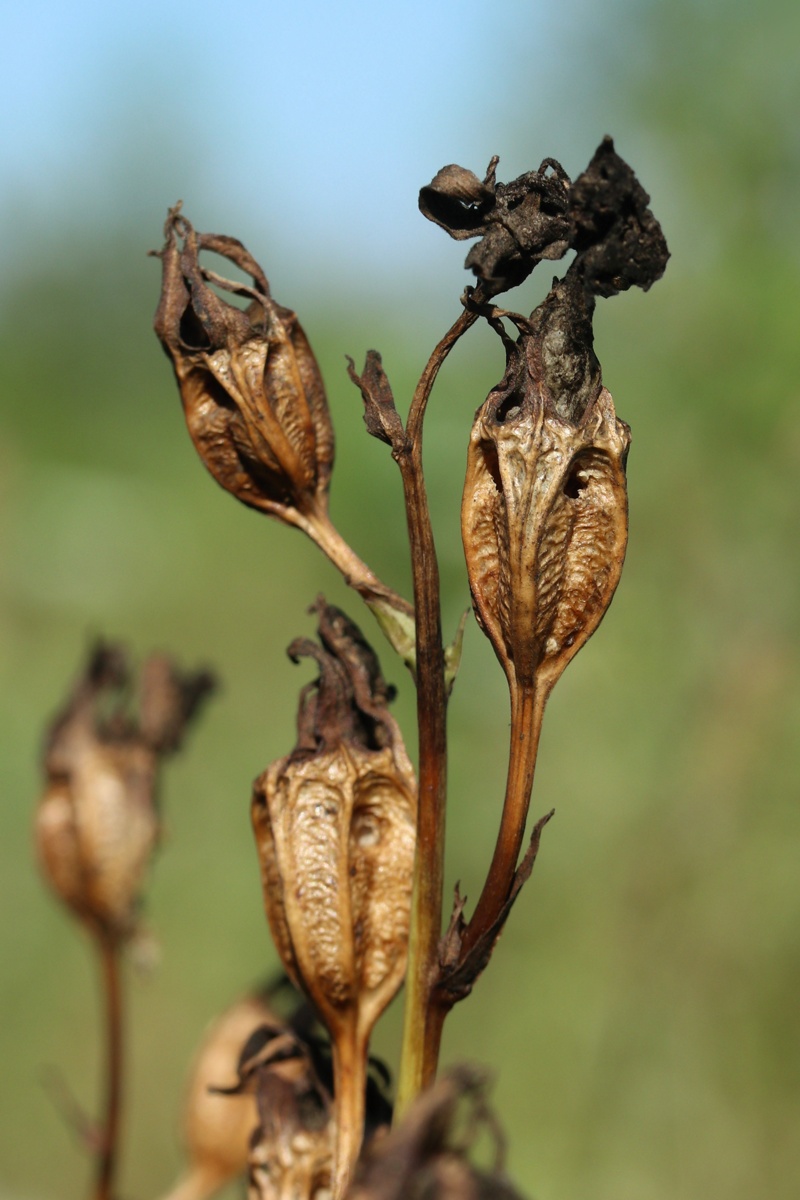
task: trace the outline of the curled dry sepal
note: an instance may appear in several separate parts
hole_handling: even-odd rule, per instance
[[[383,679],[376,657],[358,628],[341,612],[321,599],[316,604],[320,643],[300,638],[288,649],[291,657],[311,656],[319,665],[319,678],[301,692],[297,746],[288,756],[272,764],[254,784],[252,818],[261,868],[266,911],[276,945],[288,974],[311,999],[332,1040],[337,1110],[337,1135],[348,1143],[337,1151],[337,1195],[341,1190],[363,1134],[363,1104],[368,1040],[374,1024],[401,985],[406,965],[415,837],[416,781],[399,730],[387,707],[392,692]]]
[[[448,1009],[471,993],[475,983],[486,967],[514,904],[523,886],[530,877],[536,861],[543,829],[553,817],[555,810],[550,810],[534,824],[527,850],[515,871],[507,897],[486,929],[471,945],[465,947],[464,936],[468,926],[463,916],[467,900],[456,884],[453,908],[448,927],[440,942],[439,953],[439,967],[435,989],[439,1001]]]
[[[135,933],[142,882],[160,831],[156,795],[160,762],[179,748],[185,731],[215,684],[209,672],[182,673],[166,656],[153,655],[143,664],[138,683],[138,715],[131,714],[127,701],[132,672],[120,646],[100,644],[93,649],[85,668],[47,734],[44,752],[44,767],[47,783],[36,812],[35,831],[38,853],[47,880],[63,902],[95,933],[117,944]]]
[[[415,1101],[400,1124],[385,1136],[376,1138],[365,1151],[347,1200],[521,1200],[520,1194],[503,1174],[503,1140],[496,1122],[485,1100],[486,1076],[474,1068],[462,1065],[451,1069]],[[489,1169],[478,1168],[469,1160],[471,1145],[487,1129],[494,1144],[494,1162]]]

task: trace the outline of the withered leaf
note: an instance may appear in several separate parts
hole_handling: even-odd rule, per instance
[[[386,443],[396,449],[405,444],[406,436],[402,420],[397,412],[388,379],[382,365],[382,360],[377,351],[368,350],[362,376],[356,373],[353,360],[348,357],[348,373],[351,380],[360,389],[364,403],[364,420],[369,434]]]

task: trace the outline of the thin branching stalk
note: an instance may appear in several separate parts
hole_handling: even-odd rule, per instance
[[[416,617],[417,707],[419,746],[419,806],[403,1044],[396,1106],[401,1114],[417,1093],[432,1082],[437,1069],[442,1021],[432,1012],[431,995],[436,977],[442,920],[447,769],[445,660],[442,640],[439,572],[422,467],[423,425],[428,400],[439,370],[453,346],[477,318],[477,313],[466,308],[433,352],[417,385],[408,417],[406,450],[396,455],[402,474],[410,544]]]
[[[93,1200],[113,1200],[116,1169],[118,1161],[123,1071],[123,1022],[119,940],[102,932],[98,937],[102,986],[105,1008],[104,1110],[99,1135],[96,1182]]]
[[[414,674],[413,649],[413,630],[414,610],[411,604],[381,581],[348,544],[327,516],[323,512],[310,520],[300,514],[293,514],[291,522],[307,534],[340,572],[346,584],[358,593],[373,613],[389,642]]]
[[[495,925],[510,894],[522,844],[533,781],[546,698],[545,689],[515,684],[511,690],[511,730],[506,789],[500,827],[492,860],[483,889],[463,937],[462,950],[465,955]]]
[[[350,1038],[337,1038],[332,1042],[334,1073],[336,1081],[334,1163],[332,1192],[334,1197],[344,1197],[362,1147],[365,1114],[366,1066],[367,1059],[365,1038],[354,1022]]]

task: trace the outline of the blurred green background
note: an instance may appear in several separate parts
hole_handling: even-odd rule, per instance
[[[45,1200],[86,1195],[89,1167],[41,1086],[43,1072],[55,1066],[90,1112],[98,1101],[96,970],[84,939],[39,883],[29,844],[41,733],[96,634],[122,639],[139,657],[155,646],[217,669],[225,685],[163,781],[165,836],[148,891],[146,921],[161,945],[161,965],[146,976],[129,971],[130,1067],[121,1195],[144,1200],[165,1191],[179,1169],[178,1115],[186,1063],[208,1019],[276,963],[264,922],[247,809],[251,778],[292,746],[294,697],[311,672],[288,663],[283,647],[312,628],[304,609],[319,590],[360,616],[331,569],[302,538],[242,508],[211,483],[191,449],[168,365],[150,330],[160,271],[145,255],[178,194],[197,227],[238,235],[264,264],[278,300],[298,309],[327,378],[339,442],[332,511],[340,528],[383,578],[409,590],[399,482],[385,447],[367,438],[342,356],[379,348],[398,398],[407,397],[431,347],[457,313],[465,250],[416,214],[416,191],[447,161],[481,171],[496,152],[504,180],[554,154],[576,175],[607,131],[639,173],[674,253],[664,280],[648,293],[599,303],[595,341],[619,414],[632,425],[630,550],[609,617],[557,687],[546,720],[532,811],[558,810],[487,975],[448,1023],[444,1057],[490,1064],[514,1180],[537,1200],[788,1200],[800,1194],[800,814],[797,784],[800,416],[799,9],[789,0],[755,5],[717,0],[566,0],[562,3],[413,4],[381,13],[369,5],[142,5],[135,14],[43,3],[6,19],[5,109],[10,118],[0,198],[6,240],[0,250],[0,775],[0,1014],[0,1195]],[[453,704],[448,877],[475,897],[488,861],[502,793],[507,725],[505,682],[473,623]],[[426,450],[443,569],[445,620],[451,629],[468,598],[457,526],[471,414],[502,372],[502,352],[492,333],[476,328],[447,365],[432,404]],[[414,743],[411,686],[387,649],[383,667],[401,688],[398,713]],[[379,1027],[375,1049],[395,1061],[401,1005]],[[508,304],[529,312],[549,283],[543,268]]]

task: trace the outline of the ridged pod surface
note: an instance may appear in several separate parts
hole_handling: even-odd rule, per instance
[[[393,693],[383,680],[377,659],[358,628],[339,610],[319,599],[316,605],[320,643],[300,638],[288,649],[291,657],[311,656],[319,665],[319,678],[301,691],[297,745],[290,755],[272,764],[255,782],[251,810],[269,924],[286,972],[309,997],[331,1036],[336,1111],[333,1194],[339,1200],[345,1195],[364,1132],[368,1042],[375,1022],[401,986],[407,962],[416,829],[417,785],[399,730],[386,706]]]
[[[312,996],[326,1023],[335,1022],[339,1012],[357,1004],[363,1022],[371,1026],[399,987],[405,967],[415,832],[415,780],[405,752],[395,746],[372,750],[344,742],[337,747],[297,761],[290,756],[273,764],[254,786],[253,821],[262,869],[266,910],[272,932],[287,971]]]
[[[37,811],[35,827],[37,849],[46,876],[59,897],[81,918],[123,935],[133,927],[137,900],[160,828],[152,798],[155,780],[155,765],[152,755],[142,748],[117,750],[96,744],[89,735],[81,745],[77,745],[70,779],[57,779],[46,787]]]
[[[525,354],[524,345],[502,384],[492,392],[477,413],[471,433],[462,508],[462,534],[475,612],[510,680],[524,687],[536,682],[548,691],[577,651],[597,628],[619,582],[627,541],[627,503],[625,461],[630,439],[629,428],[616,418],[611,394],[602,387],[578,417],[563,416]]]
[[[44,875],[59,898],[85,923],[114,942],[126,939],[135,932],[141,889],[160,829],[156,795],[160,761],[179,747],[185,728],[214,684],[208,672],[182,675],[166,657],[155,654],[144,664],[139,681],[139,711],[135,719],[125,709],[129,670],[120,647],[100,645],[93,650],[86,667],[48,733],[44,757],[46,785],[35,814],[35,840]]]
[[[327,512],[327,495],[334,456],[334,438],[323,381],[315,358],[295,313],[273,301],[264,271],[237,239],[213,234],[198,234],[177,207],[171,210],[165,227],[166,243],[160,254],[163,272],[161,297],[155,319],[155,331],[172,361],[180,390],[187,426],[199,456],[217,482],[246,505],[289,519],[295,511],[305,516]],[[226,280],[200,265],[201,251],[217,252],[252,278],[252,287]],[[214,288],[251,299],[245,310],[223,299]]]

